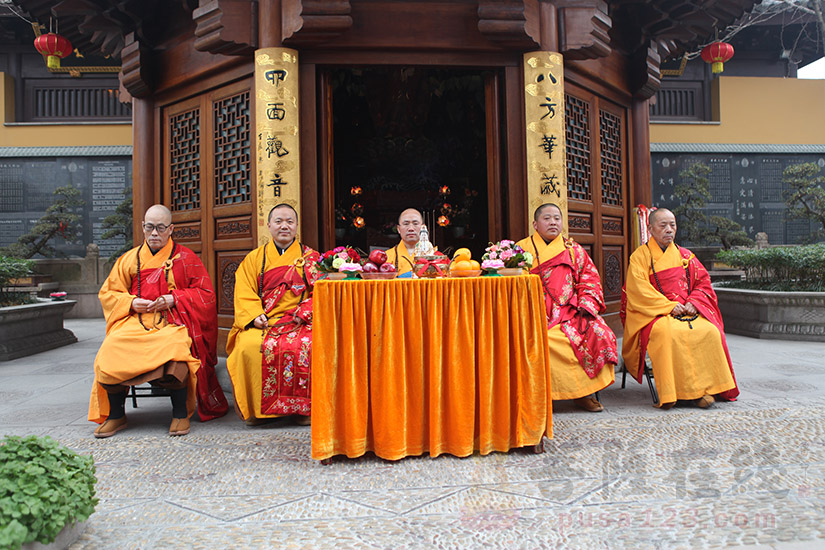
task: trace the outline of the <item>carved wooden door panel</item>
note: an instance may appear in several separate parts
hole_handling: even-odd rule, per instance
[[[255,169],[250,147],[251,80],[246,79],[207,92],[195,97],[163,107],[163,202],[171,208],[175,225],[174,239],[198,253],[206,266],[216,290],[220,330],[218,353],[223,354],[227,334],[233,320],[234,273],[243,258],[254,246],[254,225],[252,221],[254,202],[251,179]]]
[[[588,251],[599,270],[609,314],[618,311],[628,252],[626,248],[628,184],[627,109],[568,81],[566,85],[566,122],[569,229],[570,235]]]

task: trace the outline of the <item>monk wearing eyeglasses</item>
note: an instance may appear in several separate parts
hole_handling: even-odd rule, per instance
[[[117,260],[99,293],[106,320],[106,335],[94,363],[95,379],[91,395],[88,419],[100,424],[93,434],[98,438],[107,438],[126,428],[125,403],[129,387],[145,383],[167,389],[171,395],[172,415],[169,436],[186,435],[190,430],[190,418],[197,408],[201,422],[222,416],[228,411],[228,404],[215,376],[217,329],[216,299],[212,283],[200,258],[191,250],[171,240],[173,226],[171,210],[162,205],[154,205],[145,212],[143,223],[144,241]]]

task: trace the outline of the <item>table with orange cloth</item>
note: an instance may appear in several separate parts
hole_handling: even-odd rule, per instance
[[[313,298],[312,417],[312,459],[323,460],[339,454],[354,458],[371,451],[381,458],[394,460],[427,452],[433,457],[445,453],[465,457],[477,450],[482,454],[541,444],[543,436],[552,437],[552,407],[545,307],[540,280],[535,274],[511,277],[326,281],[316,283]]]

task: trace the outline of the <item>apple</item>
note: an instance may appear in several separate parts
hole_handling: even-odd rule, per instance
[[[387,262],[382,264],[379,269],[381,273],[382,272],[385,273],[396,272],[396,268],[394,264],[392,263]]]
[[[387,255],[385,251],[376,249],[369,253],[369,261],[376,265],[376,266],[380,266],[384,264],[387,260]]]
[[[362,269],[364,273],[374,273],[379,272],[379,267],[373,263],[371,262],[367,262],[363,265]]]

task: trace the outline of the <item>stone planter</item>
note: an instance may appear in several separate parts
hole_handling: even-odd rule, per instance
[[[70,522],[63,528],[52,543],[46,544],[36,542],[27,543],[22,546],[21,550],[63,550],[67,548],[76,541],[84,533],[86,526],[86,521],[82,522]]]
[[[753,290],[721,287],[713,285],[717,294],[726,332],[758,338],[813,341],[825,342],[825,292],[784,292]]]
[[[68,329],[63,328],[63,317],[75,305],[75,301],[70,300],[58,301],[39,299],[37,303],[0,308],[0,361],[6,361],[30,355],[76,342],[78,338]]]

